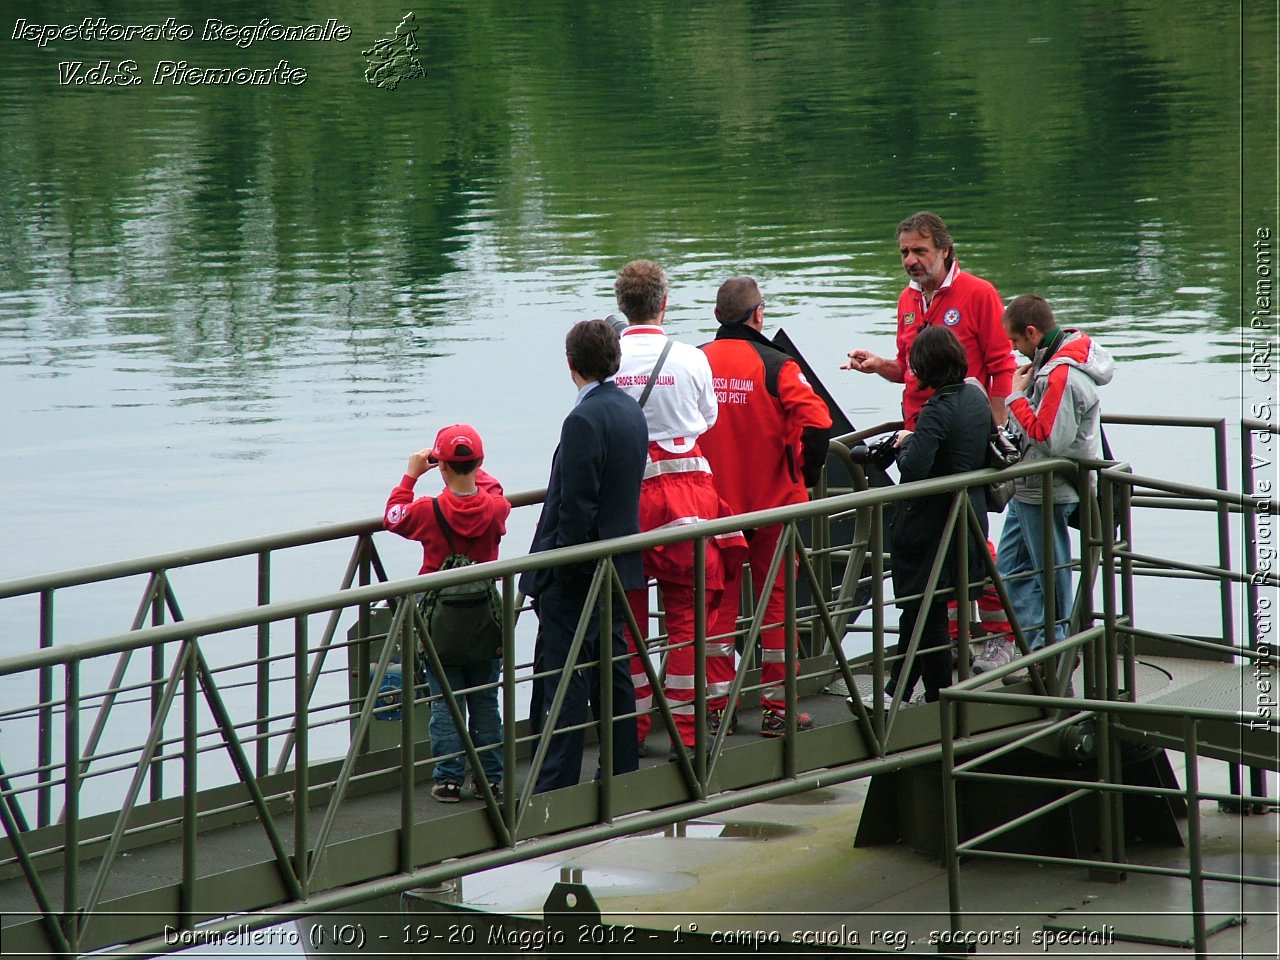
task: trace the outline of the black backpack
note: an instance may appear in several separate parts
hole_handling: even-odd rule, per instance
[[[439,658],[444,666],[470,666],[502,655],[502,605],[494,581],[490,579],[460,584],[428,591],[419,598],[418,605]],[[474,564],[474,560],[456,547],[451,530],[437,501],[433,501],[437,521],[450,550],[440,569],[447,570]],[[421,653],[423,665],[428,666],[425,653]]]

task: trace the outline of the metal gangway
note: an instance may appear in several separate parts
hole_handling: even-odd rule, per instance
[[[1009,473],[1042,479],[1066,470],[1088,491],[1068,640],[1032,657],[1025,625],[1010,620],[1032,681],[1005,687],[998,672],[971,677],[966,655],[939,708],[865,707],[859,693],[880,688],[894,657],[885,519],[903,497],[945,492],[953,504],[925,600],[947,558],[966,549],[965,528],[977,525],[964,490],[993,476],[989,470],[911,485],[870,487],[849,451],[890,423],[833,441],[825,476],[810,503],[419,577],[390,578],[377,547],[381,518],[2,583],[0,602],[30,614],[28,648],[0,659],[0,933],[6,954],[165,953],[188,941],[171,934],[265,927],[479,871],[827,785],[937,763],[947,769],[947,859],[953,875],[952,923],[963,928],[960,857],[980,856],[984,840],[961,829],[953,784],[985,775],[971,765],[1034,741],[1075,754],[1084,771],[1057,806],[1099,792],[1105,868],[1118,873],[1127,856],[1117,821],[1128,790],[1119,768],[1120,741],[1137,738],[1233,763],[1233,802],[1275,809],[1264,772],[1277,770],[1274,713],[1224,704],[1195,708],[1138,704],[1133,663],[1145,644],[1186,649],[1221,666],[1241,700],[1253,677],[1280,664],[1264,627],[1279,580],[1268,556],[1277,502],[1253,477],[1252,443],[1276,435],[1276,425],[1244,421],[1237,491],[1228,472],[1225,421],[1110,417],[1109,423],[1208,431],[1213,443],[1214,486],[1202,487],[1135,475],[1125,463],[1049,461],[1015,466]],[[767,580],[787,569],[787,715],[802,707],[814,716],[814,730],[761,739],[746,720],[759,682],[756,655],[764,608],[747,603],[739,623],[740,664],[732,692],[745,717],[737,736],[698,725],[696,748],[671,763],[657,746],[636,772],[615,777],[605,763],[597,779],[542,795],[531,791],[546,743],[523,721],[533,666],[525,653],[535,624],[515,585],[522,571],[584,560],[595,564],[592,603],[623,605],[611,557],[653,545],[691,538],[699,550],[716,534],[773,523],[785,526]],[[499,683],[507,790],[451,806],[431,802],[426,700],[441,697],[458,718],[458,691],[411,685],[413,705],[388,722],[377,696],[395,655],[408,679],[420,654],[440,666],[412,599],[423,590],[483,576],[497,578],[504,603],[503,671]],[[1216,589],[1220,629],[1202,637],[1143,628],[1134,584],[1145,577],[1201,581]],[[1212,559],[1190,562],[1140,551],[1143,514],[1206,513],[1217,531]],[[323,569],[345,565],[335,592],[276,599],[284,558],[323,549]],[[249,570],[250,598],[224,612],[186,618],[182,581],[223,583],[227,569]],[[654,692],[654,741],[675,730],[659,674],[666,638],[658,628],[643,663]],[[105,596],[137,603],[127,630],[104,632]],[[80,594],[95,617],[89,627],[64,628]],[[962,649],[976,634],[968,603],[956,605]],[[541,491],[512,496],[516,508],[536,508]],[[477,748],[460,724],[464,754],[478,768]],[[1007,590],[990,561],[987,574],[1008,609]],[[1191,901],[1206,877],[1190,867]],[[1052,608],[1053,570],[1039,575]],[[1071,689],[1078,658],[1085,688]],[[905,660],[914,658],[919,635],[908,639]],[[699,668],[695,693],[705,697],[705,673]]]

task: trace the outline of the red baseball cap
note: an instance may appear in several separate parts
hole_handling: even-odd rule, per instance
[[[438,460],[451,463],[471,461],[481,458],[484,454],[482,442],[478,433],[472,426],[465,424],[454,424],[439,431],[433,445],[431,453]]]

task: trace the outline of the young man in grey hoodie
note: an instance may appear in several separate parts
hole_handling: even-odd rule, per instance
[[[1111,382],[1115,364],[1109,353],[1082,331],[1057,326],[1050,306],[1041,296],[1023,295],[1014,299],[1005,310],[1002,322],[1015,350],[1033,361],[1017,369],[1008,401],[1009,421],[1018,436],[1026,461],[1046,458],[1099,459],[1102,455],[1098,387]],[[1042,478],[1038,476],[1015,481],[1015,497],[1009,502],[997,554],[997,568],[1008,589],[1015,614],[1033,650],[1044,646],[1045,597],[1040,572],[1044,566],[1042,523]],[[1055,640],[1065,638],[1072,599],[1068,518],[1079,502],[1079,494],[1071,478],[1055,473],[1051,488],[1054,558]],[[974,662],[975,671],[991,670],[1011,661],[1012,641],[996,640]],[[1035,575],[1008,579],[1035,571]]]

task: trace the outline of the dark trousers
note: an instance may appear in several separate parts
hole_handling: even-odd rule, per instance
[[[551,672],[549,676],[534,679],[531,697],[531,726],[536,733],[544,729],[587,595],[587,583],[566,585],[557,581],[547,588],[533,604],[539,621],[534,660],[535,673]],[[615,597],[611,641],[613,661],[610,666],[613,704],[613,773],[618,774],[638,770],[638,752],[635,716],[635,706],[634,687],[631,679],[622,608],[623,600]],[[552,739],[535,786],[535,794],[579,783],[586,731],[580,729],[556,734]],[[599,706],[600,679],[598,667],[573,670],[555,729],[586,723],[589,708],[598,719],[602,715]],[[598,660],[600,649],[600,619],[598,611],[592,611],[578,663]]]
[[[907,676],[902,698],[904,702],[909,700],[919,679],[923,676],[926,701],[933,702],[939,699],[939,690],[951,682],[950,641],[946,600],[938,600],[927,608],[916,658]],[[899,624],[899,637],[896,653],[904,657],[921,611],[921,602],[915,601],[904,605],[901,609]],[[892,696],[901,677],[903,661],[895,660],[885,692]]]

